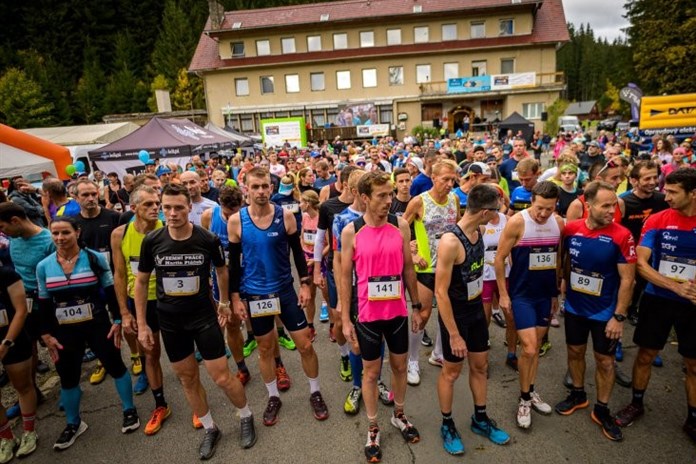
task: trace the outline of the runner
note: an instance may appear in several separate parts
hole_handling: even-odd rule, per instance
[[[389,360],[392,371],[392,385],[394,389],[394,410],[391,421],[408,443],[417,443],[421,437],[404,413],[406,386],[406,368],[408,348],[408,314],[403,286],[407,287],[412,301],[418,301],[416,280],[410,254],[410,233],[408,223],[389,213],[393,189],[389,174],[376,170],[361,177],[358,186],[358,192],[366,208],[365,215],[347,225],[341,233],[341,281],[339,294],[341,302],[344,335],[354,345],[358,345],[364,366],[363,391],[369,425],[365,454],[368,462],[380,462],[382,457],[380,442],[380,432],[377,419],[378,379],[380,375],[383,357],[383,344],[385,340],[390,350]],[[416,302],[413,327],[417,329],[420,324],[419,315],[420,305]]]
[[[50,230],[57,250],[39,263],[37,267],[38,296],[42,338],[56,367],[61,383],[61,403],[65,410],[67,425],[54,445],[54,450],[68,449],[89,426],[80,418],[80,406],[81,390],[79,385],[85,344],[95,353],[113,379],[120,399],[123,412],[122,432],[127,433],[137,430],[141,424],[134,404],[130,373],[122,361],[120,352],[121,338],[121,323],[118,304],[113,287],[113,275],[104,256],[96,252],[79,246],[78,241],[80,229],[76,219],[68,216],[54,218]],[[109,321],[108,309],[114,322]]]
[[[392,200],[390,208],[390,213],[398,216],[402,216],[406,210],[412,198],[409,191],[412,183],[410,174],[406,168],[396,168],[393,172],[393,176],[396,192]]]
[[[152,232],[145,237],[142,243],[134,293],[139,341],[147,351],[155,347],[153,331],[147,322],[147,306],[150,277],[155,270],[156,282],[157,311],[163,343],[173,369],[181,383],[189,405],[206,430],[198,454],[202,460],[211,459],[222,434],[213,420],[199,375],[199,368],[194,356],[194,343],[200,352],[209,375],[238,409],[241,417],[240,448],[250,448],[256,443],[256,436],[253,419],[242,384],[230,371],[226,361],[224,336],[217,321],[224,325],[230,317],[229,301],[220,301],[216,314],[207,281],[212,263],[215,268],[221,295],[227,295],[227,276],[224,253],[219,238],[204,229],[188,222],[192,207],[188,189],[181,185],[169,184],[162,191],[162,204],[166,219],[166,226]]]
[[[665,180],[665,199],[671,208],[650,216],[643,227],[641,240],[637,249],[639,274],[648,282],[641,302],[640,315],[633,340],[640,348],[633,367],[633,393],[631,403],[617,414],[616,423],[623,427],[628,426],[644,414],[643,400],[648,384],[653,360],[664,346],[673,327],[678,338],[678,349],[686,366],[686,390],[688,413],[683,429],[692,440],[696,442],[696,340],[693,336],[696,325],[696,266],[693,259],[696,254],[696,240],[693,232],[696,228],[696,169],[684,168],[669,174]]]
[[[235,312],[241,320],[249,320],[259,347],[261,373],[269,394],[269,400],[264,415],[264,425],[271,426],[278,422],[278,413],[282,404],[279,396],[273,352],[276,334],[273,330],[275,315],[279,315],[295,343],[302,358],[302,364],[310,385],[310,403],[316,420],[326,420],[329,413],[320,391],[318,375],[318,359],[312,345],[305,315],[301,308],[307,303],[309,290],[309,279],[295,219],[292,214],[281,207],[270,203],[271,186],[268,171],[262,168],[253,168],[245,175],[250,206],[231,216],[228,222],[228,235],[230,242],[230,265],[231,291]],[[301,283],[299,303],[293,285],[289,253],[291,249]],[[241,265],[242,254],[245,260]]]
[[[530,407],[543,414],[551,414],[552,408],[543,401],[534,387],[542,338],[548,330],[550,315],[556,313],[558,292],[556,266],[557,250],[563,226],[562,218],[554,216],[558,195],[558,187],[551,182],[545,181],[536,184],[532,190],[531,206],[527,209],[509,219],[502,233],[494,263],[500,299],[500,306],[505,312],[512,313],[522,349],[518,365],[521,393],[517,415],[517,425],[522,428],[529,428],[531,424]],[[505,268],[508,256],[513,256],[509,279],[510,289],[506,289]]]
[[[610,413],[608,405],[614,383],[614,351],[622,333],[635,273],[635,242],[627,228],[613,222],[614,209],[618,207],[618,200],[612,184],[594,181],[587,186],[584,193],[589,209],[589,218],[568,223],[564,229],[561,250],[561,270],[565,283],[565,330],[568,355],[568,367],[574,384],[567,398],[556,405],[555,410],[558,414],[568,415],[589,405],[584,387],[585,360],[587,337],[591,334],[596,367],[595,380],[597,387],[597,400],[590,418],[601,427],[604,435],[612,441],[621,441],[623,436]]]
[[[539,174],[539,162],[530,156],[521,160],[517,165],[517,178],[520,185],[513,190],[510,196],[510,209],[507,214],[511,215],[526,209],[531,205],[532,189],[536,185]]]
[[[302,226],[301,231],[304,254],[308,269],[308,274],[313,275],[313,267],[315,264],[313,259],[314,245],[316,237],[319,215],[318,211],[319,203],[319,197],[315,192],[307,191],[302,194],[300,202],[300,206],[302,213]],[[305,306],[305,310],[309,328],[311,341],[314,342],[316,337],[316,331],[314,325],[314,321],[316,309],[315,298],[316,300],[316,286],[311,279],[309,283],[310,291],[309,298]]]
[[[410,224],[414,223],[415,237],[417,251],[413,256],[418,282],[418,294],[423,308],[421,312],[423,327],[427,322],[431,314],[435,285],[435,270],[437,259],[437,246],[441,236],[449,225],[455,224],[458,219],[459,202],[455,194],[451,191],[457,179],[457,166],[453,161],[446,160],[435,163],[432,169],[433,188],[412,199],[403,216]],[[420,385],[419,345],[423,336],[422,328],[418,332],[410,334],[409,347],[408,380],[409,385]],[[438,336],[431,357],[435,361],[442,358],[442,348],[438,329]]]
[[[450,226],[442,236],[438,248],[438,261],[435,292],[438,303],[438,315],[443,347],[444,364],[438,380],[438,397],[443,420],[441,430],[444,448],[450,455],[464,454],[464,447],[452,417],[452,407],[454,392],[454,385],[462,370],[464,358],[469,358],[469,382],[474,404],[471,426],[473,432],[487,437],[495,444],[502,445],[509,442],[510,437],[489,418],[486,411],[488,353],[488,324],[481,297],[482,292],[485,248],[480,229],[500,210],[500,195],[494,187],[486,185],[474,186],[470,193],[465,213],[455,226]]]
[[[463,167],[464,173],[460,180],[459,185],[452,191],[459,197],[460,216],[466,208],[468,194],[473,187],[482,183],[489,181],[491,176],[491,169],[485,163],[479,162],[473,162]]]
[[[201,178],[196,172],[186,171],[181,174],[180,179],[183,186],[187,188],[191,201],[191,211],[189,215],[189,221],[195,225],[200,226],[203,212],[217,205],[217,203],[202,196],[201,191]]]

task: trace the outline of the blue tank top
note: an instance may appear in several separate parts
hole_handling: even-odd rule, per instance
[[[222,216],[221,205],[217,205],[213,208],[210,226],[210,231],[220,238],[221,242],[226,252],[229,245],[228,233],[227,228],[227,221],[224,220]]]
[[[242,268],[241,291],[249,295],[265,295],[277,292],[292,283],[292,276],[289,256],[290,252],[283,216],[283,207],[274,204],[274,215],[269,227],[262,230],[256,226],[249,215],[248,208],[244,208],[240,211],[241,225],[241,238],[243,262]]]

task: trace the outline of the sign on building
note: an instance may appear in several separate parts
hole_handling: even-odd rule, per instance
[[[528,72],[526,73],[500,74],[491,76],[491,90],[495,91],[500,90],[506,90],[531,87],[536,86],[536,72]]]
[[[651,129],[675,128],[692,126],[696,125],[696,93],[684,94],[665,96],[642,97],[640,107],[640,122],[639,126],[641,130]]]
[[[277,147],[285,145],[286,143],[293,147],[307,147],[307,139],[305,121],[304,117],[291,117],[289,118],[265,119],[260,120],[262,140],[266,147]]]
[[[377,137],[388,136],[390,131],[390,124],[373,124],[371,125],[362,125],[356,126],[357,136],[361,138],[372,137]]]

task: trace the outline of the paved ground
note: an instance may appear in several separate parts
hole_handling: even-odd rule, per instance
[[[423,463],[468,461],[509,463],[695,462],[696,450],[680,428],[686,412],[681,366],[675,346],[668,346],[664,353],[665,367],[654,370],[652,382],[646,396],[647,412],[644,419],[625,431],[623,443],[610,443],[589,419],[589,408],[569,417],[533,415],[533,429],[524,432],[515,426],[516,399],[518,394],[516,374],[504,366],[503,329],[491,326],[491,374],[488,405],[489,413],[513,438],[509,446],[499,447],[471,433],[468,427],[472,404],[466,375],[457,383],[454,413],[467,449],[465,457],[450,457],[442,450],[438,431],[440,420],[435,385],[439,369],[427,364],[428,348],[422,351],[422,384],[417,387],[408,387],[407,412],[421,432],[422,442],[407,446],[396,430],[387,423],[389,409],[380,406],[385,462],[399,463],[414,462]],[[318,422],[312,418],[308,401],[308,384],[300,369],[298,353],[283,351],[283,357],[293,380],[293,388],[282,395],[283,405],[280,422],[274,427],[265,427],[257,420],[259,440],[253,450],[243,451],[237,447],[238,420],[233,409],[210,381],[205,379],[213,414],[225,435],[212,462],[226,462],[240,458],[249,463],[269,461],[306,462],[363,462],[362,448],[366,433],[366,419],[363,412],[355,417],[348,417],[341,410],[349,386],[338,377],[337,348],[327,338],[328,324],[318,324],[319,334],[315,346],[320,358],[322,388],[332,416],[325,422]],[[203,433],[192,430],[190,413],[175,377],[165,361],[165,392],[174,412],[163,428],[155,437],[146,437],[141,430],[130,435],[120,434],[121,413],[113,383],[110,378],[97,387],[83,382],[82,416],[91,428],[68,450],[57,454],[50,448],[64,426],[64,415],[57,411],[57,387],[53,388],[48,401],[39,409],[40,446],[36,453],[24,461],[42,463],[191,463],[197,461],[197,445]],[[537,389],[550,404],[561,400],[566,393],[561,381],[566,368],[562,329],[552,329],[553,348],[541,362]],[[247,388],[251,406],[259,419],[265,406],[266,392],[258,373],[258,361],[255,353],[247,360],[253,376]],[[135,399],[143,422],[147,419],[154,400],[149,392]],[[630,391],[617,386],[610,405],[614,411],[629,400]],[[624,369],[629,370],[637,348],[627,345]],[[593,381],[590,377],[588,388],[590,399],[594,398]],[[587,374],[592,376],[595,369],[590,365]],[[45,389],[55,382],[49,378]]]

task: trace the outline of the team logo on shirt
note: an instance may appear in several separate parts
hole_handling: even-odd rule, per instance
[[[199,266],[204,265],[205,259],[203,254],[198,253],[196,254],[185,254],[163,255],[155,255],[155,261],[156,265],[162,267],[189,266]]]
[[[673,235],[666,231],[662,233],[662,237],[664,239],[662,240],[678,242],[678,237],[677,235]]]

